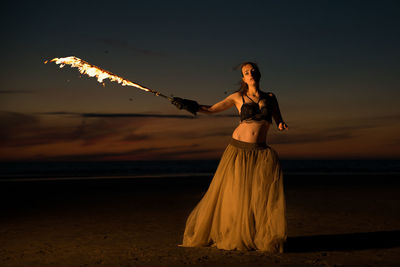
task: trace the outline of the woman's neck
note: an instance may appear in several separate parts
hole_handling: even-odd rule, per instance
[[[248,95],[254,96],[258,96],[259,94],[259,90],[258,86],[249,86],[247,92]]]

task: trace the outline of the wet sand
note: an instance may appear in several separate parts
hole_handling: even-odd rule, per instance
[[[400,266],[400,200],[399,177],[368,176],[364,181],[363,177],[352,183],[347,182],[354,178],[343,176],[322,176],[305,177],[297,176],[285,176],[285,191],[287,207],[288,238],[283,255],[256,251],[226,251],[213,248],[188,248],[178,247],[182,238],[186,218],[207,189],[211,177],[189,177],[153,179],[137,179],[23,182],[0,182],[1,203],[0,228],[0,266],[229,266]]]

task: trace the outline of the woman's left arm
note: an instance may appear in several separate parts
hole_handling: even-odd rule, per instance
[[[272,115],[280,131],[287,130],[288,130],[288,125],[283,121],[279,106],[276,96],[272,93],[268,93],[269,96],[272,101]]]

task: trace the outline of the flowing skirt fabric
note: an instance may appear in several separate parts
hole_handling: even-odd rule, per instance
[[[224,152],[214,176],[207,191],[187,219],[182,246],[187,247],[214,246],[220,249],[231,250],[256,250],[282,253],[284,243],[287,237],[287,227],[285,213],[286,207],[283,186],[283,177],[277,153],[270,147],[265,144],[255,143],[247,143],[232,139]]]

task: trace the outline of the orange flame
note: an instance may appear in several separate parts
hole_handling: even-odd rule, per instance
[[[155,91],[132,82],[128,80],[114,74],[106,70],[102,69],[74,56],[68,56],[70,57],[59,58],[55,58],[50,61],[60,65],[59,67],[62,68],[66,65],[70,65],[72,69],[77,67],[81,74],[87,75],[91,77],[96,77],[98,82],[104,84],[103,80],[108,79],[113,82],[117,82],[124,86],[132,86],[140,89],[146,91],[150,92],[158,96],[162,96],[168,98],[169,98]],[[49,62],[47,59],[44,63],[45,65]]]

